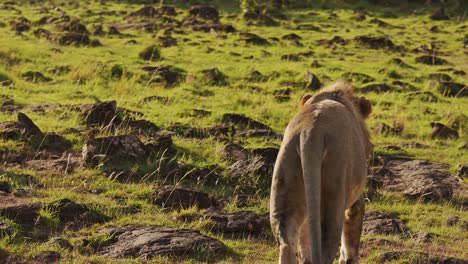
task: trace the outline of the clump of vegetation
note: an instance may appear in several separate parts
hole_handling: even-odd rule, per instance
[[[0,72],[0,85],[4,86],[8,86],[12,84],[13,82],[11,78],[6,74],[2,72]]]
[[[159,61],[161,57],[160,49],[159,48],[157,45],[151,45],[147,47],[144,50],[139,53],[139,57],[144,60],[155,61]]]

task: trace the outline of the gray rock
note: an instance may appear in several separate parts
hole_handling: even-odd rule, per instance
[[[160,206],[164,208],[173,209],[183,209],[189,208],[195,206],[200,209],[204,209],[212,207],[216,207],[219,203],[215,199],[206,193],[193,190],[186,188],[166,185],[161,187],[155,192],[154,197],[153,203]]]
[[[84,145],[82,150],[83,160],[88,164],[95,165],[102,161],[118,162],[123,160],[127,161],[130,160],[135,161],[147,159],[147,154],[145,146],[135,135],[123,135],[121,136],[115,136],[91,139]]]
[[[363,233],[367,235],[371,234],[374,235],[396,235],[394,234],[406,236],[408,234],[409,230],[405,224],[396,214],[392,213],[381,212],[373,211],[367,211],[364,216],[363,229]]]
[[[125,226],[118,228],[110,228],[99,231],[98,235],[108,236],[112,237],[108,245],[97,252],[97,254],[112,258],[131,257],[146,259],[152,258],[158,256],[168,256],[187,257],[191,255],[203,253],[209,256],[216,255],[224,251],[225,246],[222,242],[189,229],[177,229],[164,227],[150,226]]]
[[[452,176],[447,170],[449,167],[448,165],[421,160],[413,160],[405,158],[399,158],[389,157],[384,159],[384,164],[380,167],[376,167],[371,170],[369,178],[372,183],[371,189],[379,188],[399,193],[409,199],[420,199],[423,201],[432,201],[451,200],[455,193],[462,192],[464,188],[456,177]]]
[[[253,212],[246,211],[242,211],[231,213],[212,211],[204,214],[202,218],[209,221],[208,227],[210,231],[220,232],[225,234],[248,235],[257,235],[261,234],[267,230],[269,230],[269,219],[267,215],[260,216]]]
[[[440,256],[425,253],[421,252],[407,251],[392,251],[379,254],[377,263],[380,264],[402,259],[412,259],[411,264],[442,264],[440,263],[447,264],[464,264],[468,263],[465,260],[453,258],[452,257]]]
[[[224,160],[230,161],[231,162],[235,162],[241,160],[247,160],[249,157],[250,153],[240,145],[232,143],[231,143],[224,146],[220,149],[218,151],[218,155]]]
[[[458,175],[462,177],[467,177],[468,175],[468,164],[462,164],[461,166],[460,164],[458,171]]]

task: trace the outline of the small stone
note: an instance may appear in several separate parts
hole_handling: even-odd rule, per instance
[[[452,138],[450,139],[455,139],[459,138],[458,132],[457,131],[450,128],[441,123],[435,122],[430,123],[430,124],[433,129],[431,134],[431,138],[433,139],[437,138],[446,139]]]
[[[461,164],[463,165],[459,165],[458,174],[459,176],[463,177],[467,177],[468,175],[468,164]]]

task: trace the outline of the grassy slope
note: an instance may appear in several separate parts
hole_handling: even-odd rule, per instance
[[[287,40],[266,47],[248,46],[238,40],[238,34],[229,34],[226,39],[209,34],[186,31],[186,35],[173,34],[178,40],[179,46],[162,49],[163,63],[177,66],[192,74],[204,69],[217,67],[229,77],[230,85],[225,87],[207,87],[188,82],[171,89],[137,82],[140,66],[152,64],[138,59],[138,54],[144,47],[155,42],[153,35],[139,31],[125,31],[138,41],[138,45],[125,45],[129,38],[111,37],[99,37],[104,46],[95,48],[62,47],[34,37],[31,32],[19,37],[7,27],[0,28],[1,50],[20,61],[12,65],[0,64],[0,71],[8,74],[15,82],[14,88],[2,88],[2,94],[12,96],[16,104],[60,103],[65,104],[88,103],[97,100],[117,100],[119,106],[143,112],[144,118],[164,127],[176,121],[201,127],[218,124],[222,114],[228,112],[243,113],[272,127],[280,134],[297,109],[297,103],[306,90],[293,87],[292,99],[284,103],[276,103],[271,91],[282,88],[278,83],[283,80],[303,80],[304,69],[314,72],[322,81],[339,79],[344,72],[355,71],[373,76],[377,81],[390,83],[397,73],[403,81],[413,84],[420,91],[431,91],[442,99],[436,103],[407,101],[404,93],[368,94],[373,103],[374,113],[368,122],[369,127],[378,122],[391,124],[395,121],[404,123],[405,129],[401,137],[373,136],[378,152],[388,152],[382,146],[413,142],[429,145],[428,149],[404,149],[396,153],[450,164],[453,172],[459,164],[468,161],[467,152],[458,148],[468,141],[467,134],[468,98],[443,98],[425,77],[429,74],[450,67],[468,72],[467,56],[463,47],[463,33],[458,30],[462,25],[453,21],[434,22],[428,19],[426,10],[393,18],[379,18],[390,24],[404,28],[388,29],[369,23],[370,18],[385,12],[371,13],[365,21],[357,22],[352,19],[355,14],[350,8],[333,10],[339,17],[335,20],[328,19],[331,10],[317,9],[312,16],[311,10],[290,11],[280,27],[249,27],[239,20],[223,18],[222,22],[231,23],[240,31],[249,31],[266,38],[279,37],[292,32],[299,34],[305,47],[294,47]],[[33,200],[48,201],[64,197],[94,205],[95,209],[114,218],[103,226],[142,223],[200,228],[200,223],[182,224],[149,203],[149,196],[158,183],[154,182],[119,183],[108,179],[98,170],[85,170],[67,176],[15,169],[14,173],[25,172],[34,176],[47,187],[35,193]],[[464,247],[468,242],[459,226],[447,227],[444,223],[449,216],[459,215],[462,222],[468,220],[468,214],[453,203],[433,204],[410,203],[401,200],[394,194],[388,193],[378,200],[370,202],[368,208],[399,213],[413,231],[430,231],[440,236],[429,246],[395,237],[384,237],[397,242],[401,248],[418,251],[429,251],[467,259],[468,253]],[[317,40],[339,36],[348,39],[362,35],[387,36],[396,44],[412,49],[434,41],[438,49],[447,54],[444,58],[451,62],[451,66],[426,66],[414,63],[414,59],[418,54],[365,49],[351,42],[334,50],[317,45]],[[202,231],[221,240],[230,248],[226,257],[218,259],[222,263],[271,263],[278,257],[273,240],[237,240]],[[175,138],[174,143],[186,154],[181,157],[183,161],[201,166],[215,163],[225,167],[216,155],[216,149],[224,143],[210,139],[199,140]],[[75,113],[58,108],[42,114],[26,112],[43,131],[61,131],[71,127],[82,126],[80,118]],[[63,8],[71,15],[80,17],[91,31],[91,24],[101,22],[100,17],[85,15],[86,7],[96,12],[103,10],[137,10],[139,5],[108,3],[105,7],[95,2],[78,7],[66,4]],[[461,120],[460,139],[439,141],[430,139],[430,122],[450,123],[457,118]],[[11,252],[28,257],[51,246],[33,245],[20,239],[1,239],[0,246]],[[279,78],[262,83],[249,83],[243,79],[252,68],[266,74],[276,71],[282,74]],[[52,83],[36,84],[23,81],[19,75],[28,70],[38,70],[55,79]],[[109,68],[116,64],[124,65],[135,77],[115,81],[108,77]],[[102,258],[86,256],[77,250],[69,252],[58,249],[66,259],[81,263],[91,259],[100,262],[111,261]],[[280,57],[285,54],[302,52],[313,50],[316,54],[299,62],[281,62]],[[203,118],[182,117],[183,112],[193,108],[213,111],[213,115]],[[156,102],[139,106],[137,102],[151,95],[168,96],[170,101],[164,104]],[[249,139],[242,142],[246,147],[265,146],[279,146],[280,142]],[[37,21],[42,15],[37,13],[34,6],[23,5],[19,7],[30,21]],[[256,197],[250,208],[258,212],[267,212],[267,197]],[[70,65],[71,72],[62,76],[54,76],[46,71],[57,65]],[[132,217],[119,212],[118,206],[137,205],[144,209]],[[299,23],[310,23],[321,27],[321,32],[292,30]],[[417,69],[405,69],[388,62],[397,56]],[[229,195],[232,191],[229,186],[216,186],[218,196]],[[103,17],[105,23],[124,23],[122,16]],[[0,9],[2,21],[9,21],[18,16]],[[21,144],[10,142],[0,142],[0,148],[19,148]],[[442,29],[443,33],[430,33],[429,28],[436,24]],[[458,82],[467,83],[467,77],[449,74]],[[368,263],[382,250],[370,249]],[[79,150],[83,142],[79,139],[67,137],[75,142],[74,149]],[[323,67],[312,70],[310,63],[317,59]],[[0,120],[14,120],[13,116],[1,112]],[[210,90],[211,96],[199,96],[195,91]],[[261,87],[263,91],[253,92],[247,88],[251,85]],[[102,225],[80,232],[90,235]],[[94,189],[104,189],[101,195],[88,193]],[[261,57],[261,49],[270,52],[273,56]],[[76,234],[66,233],[64,237],[73,240]],[[54,53],[51,48],[59,48],[64,53]],[[243,55],[239,57],[230,56],[231,51]],[[186,262],[196,262],[204,259],[199,257]],[[243,59],[248,55],[254,55],[253,60]],[[240,210],[231,204],[228,210]],[[367,236],[363,241],[369,241],[374,237]],[[213,48],[215,52],[207,53],[208,48]],[[81,79],[87,80],[84,84],[78,84]],[[167,259],[153,260],[165,263]],[[51,30],[56,30],[48,25],[44,27]],[[186,44],[182,38],[190,38]],[[423,114],[427,109],[432,114]],[[198,186],[207,190],[209,186]],[[192,46],[195,41],[201,45]],[[401,10],[392,9],[396,14]]]

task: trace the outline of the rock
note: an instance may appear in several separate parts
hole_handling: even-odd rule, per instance
[[[466,85],[459,83],[448,81],[440,81],[438,85],[438,90],[441,94],[445,96],[458,97],[467,97],[468,95],[468,85]]]
[[[41,28],[39,28],[35,30],[34,29],[33,34],[38,38],[42,38],[50,40],[52,39],[52,33],[48,30]]]
[[[5,181],[0,181],[0,192],[9,193],[11,193],[11,187],[9,183]]]
[[[60,246],[60,247],[65,249],[72,250],[73,248],[73,247],[69,241],[65,239],[58,237],[57,237],[50,239],[47,243],[47,244],[52,245],[56,245]]]
[[[388,157],[384,159],[384,164],[380,167],[373,167],[368,177],[376,184],[370,189],[377,188],[381,188],[385,190],[402,194],[405,197],[412,200],[416,199],[424,201],[444,201],[451,200],[455,192],[462,191],[462,187],[456,177],[453,177],[447,170],[449,166],[445,164],[435,163],[422,160],[416,160]]]
[[[227,76],[223,73],[217,68],[213,68],[209,69],[203,70],[200,73],[202,74],[201,81],[203,83],[206,85],[217,86],[224,86],[228,84],[227,80]]]
[[[42,136],[43,134],[41,131],[28,116],[20,112],[18,112],[18,115],[17,115],[19,127],[24,130],[25,135],[30,136]]]
[[[318,78],[315,74],[311,73],[308,71],[305,72],[305,77],[307,84],[307,88],[309,88],[313,90],[319,90],[322,86],[322,84]]]
[[[379,37],[363,36],[359,36],[354,38],[355,39],[353,40],[362,45],[364,45],[372,49],[387,49],[391,50],[396,51],[401,49],[401,47],[396,46],[389,38],[385,37]]]
[[[195,5],[190,8],[189,12],[190,16],[201,18],[206,20],[210,20],[215,22],[219,21],[219,14],[217,9],[209,6]]]
[[[404,264],[407,260],[411,260],[410,264],[441,264],[439,263],[448,264],[466,264],[466,261],[462,259],[458,259],[450,257],[442,256],[438,256],[433,254],[429,254],[420,252],[410,251],[388,251],[390,252],[380,253],[377,258],[377,263],[380,264],[396,261],[404,258]]]
[[[108,35],[114,35],[119,36],[123,34],[114,26],[109,26],[108,31]]]
[[[170,36],[161,36],[157,38],[162,48],[163,47],[168,47],[177,46],[177,40],[174,38]]]
[[[90,139],[84,144],[82,152],[83,160],[89,165],[95,165],[99,164],[99,161],[111,162],[134,161],[141,161],[146,160],[148,156],[145,145],[134,135],[123,135],[121,136],[114,136]]]
[[[390,63],[397,65],[403,68],[414,69],[414,67],[406,63],[402,60],[399,58],[394,58],[390,60]]]
[[[19,140],[21,137],[23,133],[22,134],[22,129],[18,122],[14,122],[9,121],[0,123],[0,138],[4,139],[5,140]]]
[[[260,216],[253,212],[247,211],[240,211],[232,213],[221,212],[215,211],[208,211],[203,215],[201,219],[210,221],[207,225],[207,229],[211,231],[218,232],[226,234],[232,234],[244,236],[245,235],[257,235],[264,234],[270,228],[269,219],[267,215]]]
[[[429,65],[444,65],[448,64],[448,61],[444,59],[437,57],[434,55],[424,55],[420,56],[415,59],[416,63],[419,63]]]
[[[24,73],[20,76],[26,81],[35,83],[44,82],[50,82],[52,79],[43,75],[41,72],[35,71],[28,71]]]
[[[430,124],[432,128],[431,139],[439,138],[444,139],[455,139],[459,138],[458,132],[448,127],[443,124],[436,122],[431,122]]]
[[[151,133],[152,132],[156,132],[161,130],[160,127],[159,127],[153,123],[147,120],[128,120],[122,124],[124,127],[127,126],[133,130],[141,134],[141,132]]]
[[[240,33],[240,37],[243,42],[244,40],[246,44],[259,45],[270,45],[270,43],[265,39],[255,34],[251,33]]]
[[[178,84],[184,80],[186,76],[186,71],[180,68],[170,65],[160,65],[158,66],[144,66],[141,68],[142,70],[150,73],[151,78],[149,81],[153,82],[164,83],[166,87],[171,87]]]
[[[30,27],[31,22],[27,19],[23,17],[22,17],[15,21],[10,21],[11,30],[16,31],[14,32],[20,33],[28,31],[31,29],[31,25]]]
[[[258,156],[265,160],[268,163],[274,164],[276,161],[279,150],[278,148],[266,147],[268,148],[260,148],[252,149],[251,152],[253,156]]]
[[[391,127],[385,123],[379,122],[372,129],[375,134],[380,134],[385,136],[394,135],[401,135],[402,131],[402,129],[400,128],[395,128]]]
[[[379,93],[385,93],[390,91],[394,91],[395,89],[389,86],[388,84],[383,83],[381,84],[374,84],[368,85],[358,90],[364,93],[372,92]]]
[[[151,45],[147,47],[144,50],[139,53],[139,57],[144,60],[155,61],[159,61],[161,57],[160,51],[157,45]]]
[[[454,70],[453,72],[455,75],[464,76],[466,75],[466,72],[462,70]]]
[[[333,38],[329,40],[323,39],[319,40],[318,43],[319,45],[324,46],[332,47],[336,44],[345,45],[349,42],[339,36],[334,36]]]
[[[227,168],[228,174],[232,180],[238,180],[244,177],[253,178],[253,176],[258,176],[264,180],[270,180],[271,176],[273,172],[274,164],[259,156],[255,156],[248,160],[239,160],[232,164]]]
[[[84,116],[86,125],[89,127],[96,126],[106,126],[110,124],[116,118],[117,110],[117,105],[116,101],[104,101],[106,102],[101,102],[87,106],[84,110],[82,115]]]
[[[446,15],[444,8],[443,9],[442,7],[437,9],[430,15],[430,19],[435,20],[447,20],[451,19]]]
[[[368,75],[362,73],[352,72],[347,72],[343,74],[342,73],[342,78],[352,82],[357,82],[364,83],[374,82],[375,80],[374,78]]]
[[[396,214],[392,213],[381,212],[373,211],[367,211],[364,216],[363,227],[363,234],[370,235],[401,235],[406,236],[409,231],[404,222],[400,220],[400,219]]]
[[[87,34],[71,32],[67,32],[69,33],[64,33],[59,35],[57,39],[59,45],[66,46],[74,45],[75,46],[94,46],[91,44],[93,44],[91,40]]]
[[[51,159],[49,158],[45,159],[41,159],[29,160],[24,163],[25,167],[31,169],[38,171],[57,172],[63,174],[69,174],[74,172],[78,168],[82,166],[82,161],[80,157],[73,155],[62,157],[58,159]]]
[[[458,175],[461,177],[467,177],[468,175],[468,164],[461,164],[460,166],[459,164],[458,171]]]
[[[186,229],[177,229],[164,227],[150,226],[140,226],[130,225],[118,228],[107,228],[98,232],[98,235],[111,238],[108,245],[100,249],[97,254],[113,258],[139,258],[147,260],[154,257],[163,256],[190,257],[190,256],[202,253],[208,256],[214,256],[223,252],[225,247],[222,242],[210,237],[201,234],[197,231]]]
[[[31,257],[33,260],[43,264],[47,264],[56,263],[60,260],[61,256],[59,252],[53,251],[45,251]]]
[[[171,186],[167,185],[159,188],[155,193],[153,203],[164,208],[170,209],[172,210],[187,209],[195,206],[199,209],[206,209],[211,207],[215,207],[219,204],[215,199],[211,197],[206,193],[193,190],[186,188]]]
[[[452,77],[450,75],[443,73],[432,73],[428,75],[427,74],[427,79],[434,80],[442,82],[447,82],[452,80]]]
[[[231,162],[235,162],[241,160],[246,160],[248,159],[250,154],[249,151],[248,151],[238,144],[231,143],[226,145],[225,145],[220,149],[218,151],[218,155],[219,155],[221,159],[226,160]]]
[[[455,215],[456,216],[452,216],[448,218],[446,223],[448,227],[449,226],[453,226],[455,225],[459,222],[460,218],[459,217]]]
[[[103,28],[102,24],[100,24],[94,27],[93,35],[98,36],[104,36],[106,34]]]
[[[59,25],[58,27],[60,31],[66,31],[80,34],[87,35],[89,34],[89,32],[85,26],[77,19],[76,19],[69,21]]]
[[[298,35],[294,33],[290,33],[290,34],[285,35],[281,37],[281,39],[286,40],[292,40],[290,41],[298,40],[296,41],[303,40],[301,39],[303,38]]]
[[[260,129],[264,129],[268,130],[273,131],[270,127],[262,123],[245,116],[246,115],[230,113],[227,113],[222,116],[222,123],[226,123],[235,125],[243,128]]]
[[[51,233],[50,227],[47,221],[44,221],[41,217],[39,212],[44,209],[54,212],[59,219],[58,226],[51,228],[58,229],[56,231],[62,231],[66,229],[76,230],[97,223],[101,223],[110,219],[94,210],[89,210],[85,205],[76,203],[68,199],[62,199],[46,204],[44,204],[39,202],[27,204],[17,204],[4,206],[0,206],[0,215],[10,219],[20,226],[21,235],[37,240],[46,240]]]

